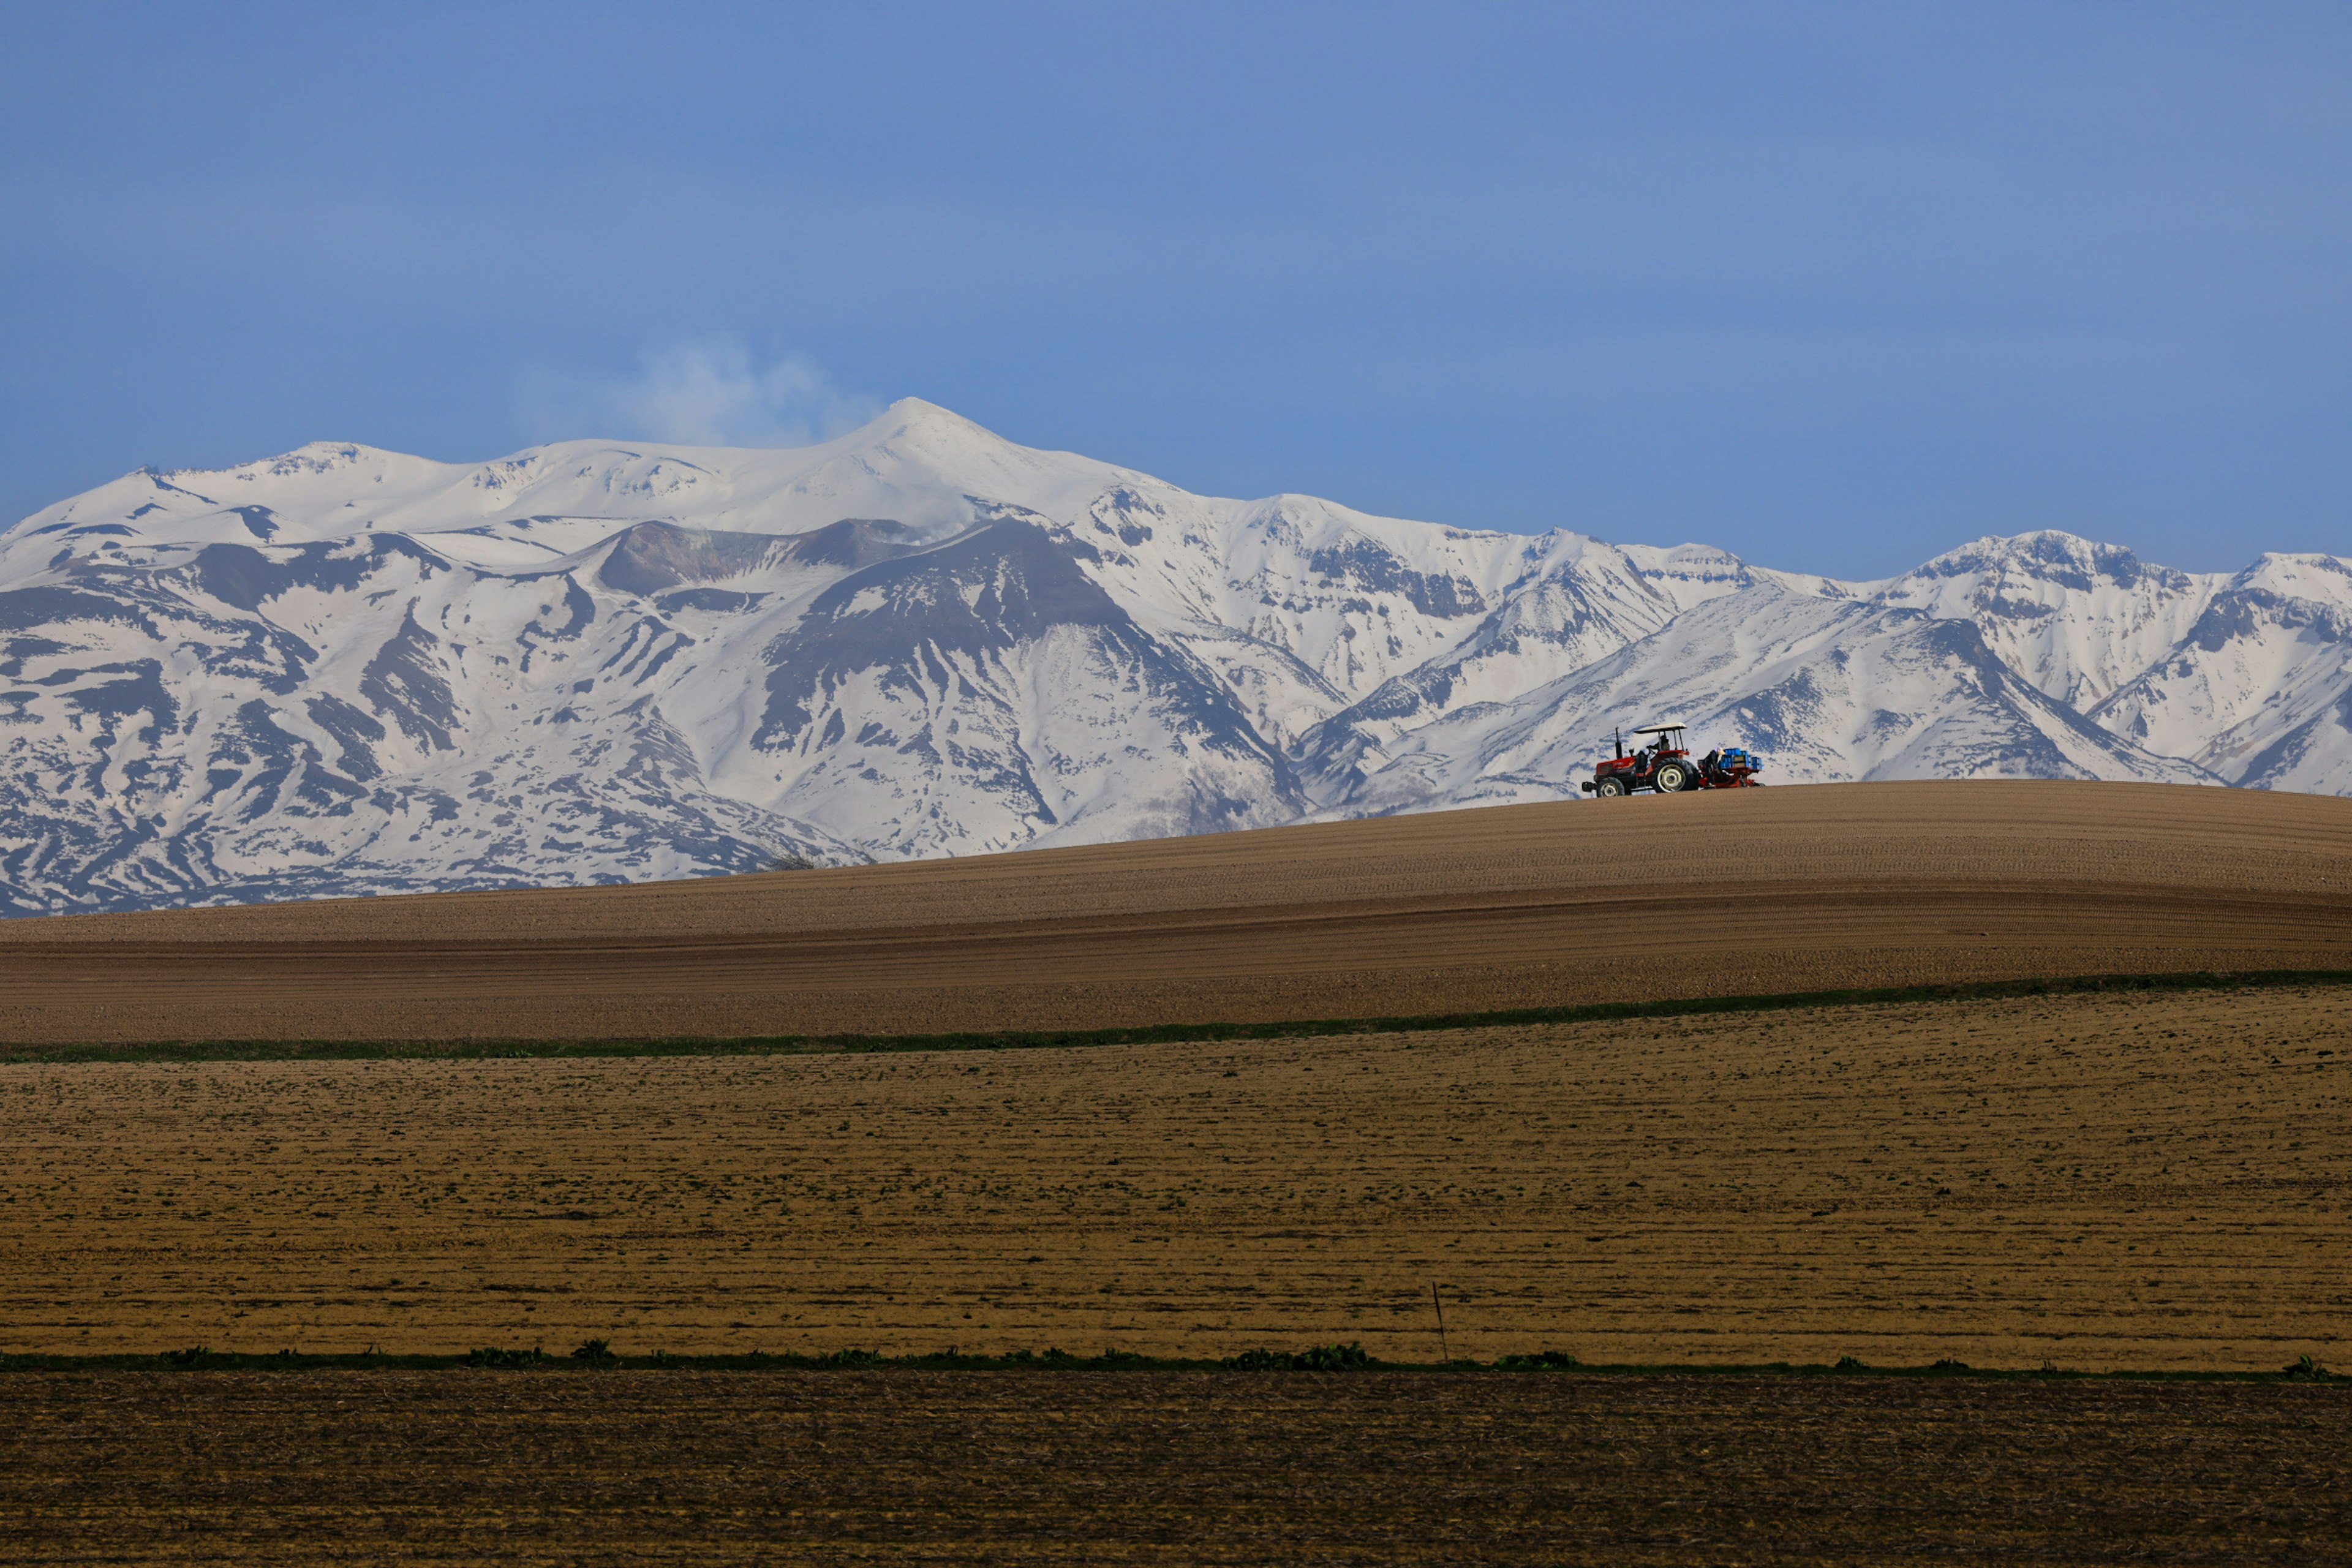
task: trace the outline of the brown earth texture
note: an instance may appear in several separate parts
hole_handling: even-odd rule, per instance
[[[651,1369],[625,1372],[60,1373],[16,1375],[0,1435],[0,1560],[13,1563],[516,1563],[1592,1564],[1599,1568],[1738,1564],[2331,1564],[2351,1561],[2352,1468],[2342,1443],[2352,1388],[2307,1384],[1999,1383],[1983,1380],[1377,1373],[730,1373]]]
[[[0,925],[0,1039],[24,1042],[185,1038],[590,1038],[1079,1028],[1194,1021],[1394,1016],[1580,1003],[2068,975],[2252,969],[2352,969],[2352,800],[2190,787],[2019,781],[1806,786],[1512,807],[981,858],[603,889],[436,896],[23,921]]]
[[[719,1372],[689,1368],[211,1371],[164,1367],[158,1351],[446,1352],[608,1341],[624,1353],[1110,1350],[1197,1358],[1350,1341],[1391,1364],[1554,1351],[1592,1364],[1926,1366],[2210,1375],[2339,1363],[2352,1300],[2352,988],[2319,973],[2352,971],[2352,802],[2213,790],[1998,784],[1844,786],[1486,811],[962,861],[663,885],[16,921],[0,931],[0,1500],[6,1561],[2347,1562],[2347,1384],[1558,1372]],[[717,1049],[742,1037],[1427,1016],[1584,1003],[2084,976],[2293,971],[2304,980],[1206,1039],[980,1049]],[[450,1056],[462,1040],[618,1041],[711,1037],[688,1054]],[[158,1059],[157,1040],[417,1041],[355,1060],[257,1043],[247,1059]],[[142,1361],[35,1366],[31,1354]]]
[[[1591,1363],[1794,1363],[2261,1371],[2338,1351],[2352,1306],[2352,986],[1968,1000],[1295,1039],[961,1051],[466,1060],[8,1063],[0,1072],[0,1351],[438,1352],[606,1339],[629,1352],[1118,1350],[1188,1358],[1342,1340],[1398,1362],[1560,1350]]]

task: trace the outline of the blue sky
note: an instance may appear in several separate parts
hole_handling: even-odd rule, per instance
[[[1566,524],[1617,540],[1714,542],[1762,563],[1857,576],[1894,572],[1975,534],[2063,526],[2188,568],[2236,567],[2263,549],[2352,549],[2352,8],[2333,5],[1979,4],[1356,5],[30,5],[0,6],[0,510],[14,517],[142,463],[217,466],[330,437],[470,460],[559,436],[789,437],[909,394],[934,399],[1024,443],[1084,450],[1215,494],[1312,491],[1374,510],[1523,531]]]

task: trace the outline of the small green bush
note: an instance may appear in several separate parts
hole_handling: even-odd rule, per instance
[[[570,1353],[572,1359],[592,1365],[608,1365],[616,1363],[619,1358],[610,1348],[607,1341],[601,1338],[589,1339]]]
[[[535,1347],[529,1350],[491,1347],[476,1347],[467,1352],[463,1364],[478,1367],[512,1367],[536,1364],[549,1359],[541,1349]]]
[[[1498,1359],[1496,1364],[1499,1370],[1520,1371],[1573,1368],[1580,1364],[1575,1355],[1551,1350],[1525,1354],[1507,1354]]]
[[[185,1366],[201,1364],[214,1354],[207,1346],[198,1345],[179,1350],[162,1352],[162,1358],[171,1364]]]
[[[2329,1376],[2328,1371],[2307,1353],[2299,1357],[2297,1361],[2284,1369],[2284,1374],[2287,1379],[2294,1381],[2326,1381]]]
[[[1868,1370],[1867,1365],[1853,1355],[1848,1354],[1841,1356],[1834,1365],[1833,1370],[1841,1372],[1859,1372]]]

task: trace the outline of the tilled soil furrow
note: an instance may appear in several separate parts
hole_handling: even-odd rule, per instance
[[[0,1332],[5,1351],[456,1350],[484,1343],[566,1349],[593,1335],[637,1351],[1127,1349],[1190,1356],[1358,1339],[1389,1360],[1435,1360],[1434,1284],[1454,1354],[1563,1349],[1591,1362],[1791,1362],[2274,1370],[2304,1353],[2336,1357],[2346,1327],[2352,1163],[2352,989],[2284,986],[2256,991],[2073,995],[1244,1043],[740,1058],[0,1065]]]
[[[2352,1503],[2343,1386],[1402,1373],[713,1373],[616,1372],[15,1373],[0,1383],[0,1554],[13,1562],[302,1563],[357,1557],[511,1563],[1022,1560],[1079,1563],[2324,1563],[2352,1561],[2339,1521]]]

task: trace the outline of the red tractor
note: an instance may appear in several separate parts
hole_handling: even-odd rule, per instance
[[[1755,759],[1741,748],[1726,748],[1693,762],[1684,743],[1684,725],[1669,724],[1637,729],[1636,734],[1656,736],[1652,744],[1626,754],[1620,732],[1613,741],[1614,755],[1597,763],[1594,778],[1581,783],[1581,790],[1600,797],[1622,796],[1644,788],[1660,793],[1678,793],[1689,789],[1760,787]]]

